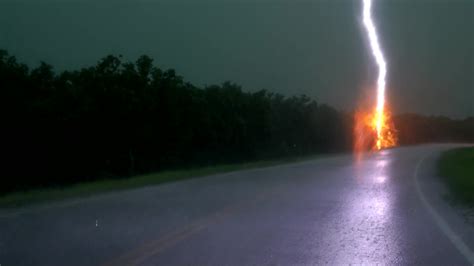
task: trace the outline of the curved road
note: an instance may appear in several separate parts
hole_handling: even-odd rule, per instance
[[[228,173],[151,187],[111,193],[87,198],[15,210],[0,210],[0,265],[217,265],[307,265],[324,264],[335,265],[358,264],[368,265],[379,264],[474,265],[474,227],[462,210],[451,206],[445,199],[446,190],[436,174],[435,163],[440,152],[456,146],[452,145],[425,145],[392,149],[358,158],[349,154],[272,167]]]

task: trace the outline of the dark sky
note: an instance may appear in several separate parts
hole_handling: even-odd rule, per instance
[[[171,2],[126,0],[0,0],[0,46],[30,65],[36,66],[41,59],[53,65],[59,70],[73,69],[94,64],[106,54],[123,54],[126,59],[134,60],[143,53],[153,57],[157,65],[166,68],[174,68],[189,81],[198,85],[212,84],[230,80],[243,85],[246,90],[266,89],[287,95],[306,94],[321,102],[333,105],[340,109],[351,110],[369,93],[373,91],[377,72],[368,48],[361,21],[360,0],[311,0],[176,0]],[[388,86],[389,100],[395,112],[414,112],[433,115],[445,115],[458,118],[474,115],[474,0],[374,0],[374,18],[388,63]]]

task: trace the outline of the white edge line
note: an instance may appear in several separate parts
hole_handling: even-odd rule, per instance
[[[453,231],[449,225],[437,212],[428,201],[422,191],[421,191],[418,179],[418,171],[423,161],[427,158],[429,154],[428,154],[418,161],[415,169],[414,176],[415,184],[417,193],[424,206],[428,211],[434,219],[436,223],[443,233],[452,243],[471,265],[474,265],[474,254],[461,238]]]

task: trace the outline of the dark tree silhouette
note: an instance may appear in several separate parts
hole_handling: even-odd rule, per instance
[[[153,65],[153,60],[147,56],[140,56],[135,63],[122,62],[122,57],[109,55],[100,60],[96,66],[56,74],[51,66],[42,62],[38,67],[31,70],[5,51],[0,49],[0,80],[3,134],[1,194],[16,190],[42,186],[62,185],[102,178],[118,178],[165,169],[189,167],[261,159],[348,150],[352,148],[352,114],[340,112],[329,106],[319,104],[306,96],[286,97],[263,90],[256,92],[245,92],[239,85],[229,82],[200,88],[185,81],[171,69],[163,70]],[[395,116],[401,143],[408,144],[432,141],[474,141],[474,119],[455,121],[445,118],[430,118],[413,115]]]

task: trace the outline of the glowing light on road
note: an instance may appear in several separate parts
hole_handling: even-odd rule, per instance
[[[378,68],[377,88],[376,95],[376,107],[372,114],[356,114],[356,122],[369,127],[375,131],[375,149],[379,150],[385,148],[395,146],[396,142],[393,125],[390,121],[390,117],[386,108],[385,103],[386,78],[387,70],[387,64],[380,46],[375,26],[371,14],[372,0],[363,0],[363,23],[367,33],[371,50]],[[356,136],[356,137],[360,138],[360,136]]]

